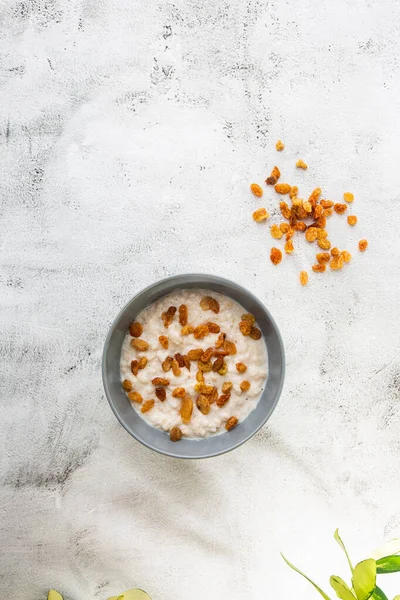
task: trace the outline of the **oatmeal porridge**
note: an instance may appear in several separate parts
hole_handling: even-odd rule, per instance
[[[205,437],[231,430],[256,407],[264,387],[267,375],[267,353],[265,343],[253,316],[245,311],[242,306],[228,296],[205,290],[190,290],[178,289],[156,301],[141,312],[131,325],[123,343],[120,366],[122,386],[131,402],[134,410],[149,424],[170,434],[171,440],[178,441],[183,437],[194,438]]]

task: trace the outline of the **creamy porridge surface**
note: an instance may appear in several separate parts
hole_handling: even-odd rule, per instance
[[[266,381],[267,371],[267,354],[264,338],[254,339],[249,335],[243,335],[238,323],[243,323],[242,316],[246,311],[241,305],[227,296],[210,291],[197,289],[191,290],[178,289],[158,300],[143,310],[134,321],[140,324],[137,331],[131,329],[135,336],[128,332],[123,343],[120,362],[121,380],[129,398],[137,400],[131,402],[135,411],[152,426],[168,432],[178,427],[184,437],[205,437],[227,431],[230,423],[235,424],[236,420],[228,421],[235,416],[239,422],[246,418],[257,404]],[[212,370],[203,373],[204,384],[210,388],[205,390],[209,394],[211,386],[218,389],[206,397],[201,392],[201,384],[196,377],[201,361],[195,360],[190,361],[190,372],[185,365],[176,370],[177,364],[166,372],[161,367],[168,357],[178,354],[184,357],[192,350],[213,348],[214,352],[210,359],[213,366],[217,357],[215,353],[222,333],[226,335],[226,341],[233,342],[236,347],[236,353],[221,357],[224,364],[220,373]],[[210,322],[216,324],[221,330],[217,333],[209,333],[200,339],[196,339],[192,333],[183,336],[179,308],[182,304],[188,308],[187,326],[193,328]],[[211,297],[219,303],[219,310],[217,314],[211,310],[203,310],[200,303],[204,297]],[[162,316],[171,306],[177,308],[170,325],[165,327]],[[228,382],[232,383],[229,399],[223,398],[222,386]],[[187,399],[173,396],[175,388],[184,388]],[[156,378],[168,379],[169,385],[160,385],[151,382]],[[239,372],[236,365],[243,362],[247,367],[246,372]],[[160,336],[168,337],[168,348],[163,348]],[[183,402],[189,410],[189,415],[182,414]],[[223,352],[225,348],[232,349],[229,345],[218,348]],[[211,367],[210,361],[205,361],[206,369]],[[148,348],[142,348],[142,341],[147,342]],[[194,405],[190,414],[191,400]],[[207,406],[204,410],[202,399]],[[246,391],[247,382],[251,384]],[[205,409],[209,414],[202,414]]]

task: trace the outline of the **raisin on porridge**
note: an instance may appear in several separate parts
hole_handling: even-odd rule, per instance
[[[137,316],[127,332],[122,348],[120,364],[121,385],[137,414],[150,425],[168,433],[171,440],[177,442],[183,438],[203,438],[228,432],[245,419],[256,406],[261,396],[267,377],[267,350],[262,334],[253,315],[245,311],[241,305],[229,297],[209,290],[193,289],[177,289],[150,305]]]

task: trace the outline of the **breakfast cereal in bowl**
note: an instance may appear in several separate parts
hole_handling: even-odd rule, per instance
[[[208,438],[232,430],[255,409],[260,399],[267,380],[268,358],[264,337],[253,315],[246,311],[238,302],[227,295],[206,289],[190,289],[178,288],[158,299],[142,310],[130,325],[123,341],[120,362],[121,385],[131,403],[132,409],[151,426],[169,434],[171,440]]]

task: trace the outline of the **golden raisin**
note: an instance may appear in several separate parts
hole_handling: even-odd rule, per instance
[[[162,363],[162,369],[164,372],[168,372],[171,369],[172,365],[172,357],[168,356]]]
[[[205,395],[207,396],[213,393],[214,387],[214,386],[207,385],[203,382],[201,383],[197,383],[194,387],[195,391]]]
[[[149,347],[149,344],[143,340],[139,338],[133,338],[130,343],[132,347],[139,351],[147,351]]]
[[[193,335],[195,339],[200,339],[208,335],[209,331],[208,326],[206,325],[200,325],[196,327],[193,332]]]
[[[317,228],[313,227],[309,227],[306,231],[305,233],[305,237],[308,242],[314,242],[317,238],[318,235]]]
[[[173,427],[170,432],[170,438],[172,442],[176,442],[181,440],[182,438],[182,432],[179,427]]]
[[[273,177],[277,180],[279,179],[281,174],[279,168],[276,166],[274,166],[271,172],[271,177]]]
[[[302,207],[303,205],[303,201],[302,199],[295,196],[293,198],[291,195],[292,199],[292,205],[293,203],[292,210],[293,208],[294,207]]]
[[[250,333],[250,337],[255,340],[259,340],[260,339],[262,335],[260,329],[256,328],[258,327],[253,326]]]
[[[308,165],[301,159],[299,159],[296,163],[296,167],[299,168],[306,170],[308,167]]]
[[[143,398],[142,398],[141,394],[135,391],[132,391],[127,394],[129,399],[130,400],[137,403],[142,403]]]
[[[335,212],[339,214],[343,214],[347,209],[347,205],[346,204],[336,203],[334,206],[334,208]]]
[[[330,268],[333,270],[339,270],[342,268],[344,261],[344,259],[343,258],[339,256],[334,256],[336,257],[333,257],[330,263]]]
[[[227,393],[231,391],[233,386],[232,382],[228,381],[229,382],[224,382],[222,386],[222,391],[223,393]]]
[[[274,186],[276,192],[283,195],[288,194],[290,191],[291,187],[289,184],[285,183],[279,183]]]
[[[174,358],[177,362],[179,367],[181,367],[181,368],[185,366],[185,363],[184,358],[180,353],[176,353],[174,356]]]
[[[145,368],[148,362],[148,361],[147,357],[143,356],[139,359],[139,363],[138,366],[140,370]]]
[[[158,386],[169,386],[170,384],[169,380],[165,378],[157,377],[152,379],[152,384]]]
[[[311,213],[313,208],[311,203],[308,201],[304,201],[303,203],[303,207],[306,212],[307,213]]]
[[[228,369],[226,362],[224,362],[221,368],[221,369],[218,370],[218,373],[222,376],[223,376],[227,373]]]
[[[258,197],[260,197],[263,195],[263,191],[262,188],[257,184],[253,183],[250,185],[250,189],[253,194]]]
[[[327,208],[329,209],[324,209],[323,216],[326,218],[332,215],[333,213],[333,208]]]
[[[265,208],[260,208],[253,212],[253,219],[257,222],[261,222],[268,219],[270,215],[269,214]]]
[[[328,209],[334,206],[334,202],[329,200],[321,199],[320,202],[320,204],[323,208]]]
[[[182,421],[184,424],[188,424],[190,422],[192,414],[193,408],[193,402],[189,395],[185,395],[183,399],[182,400],[180,412],[181,417]]]
[[[308,200],[312,205],[313,206],[315,206],[321,194],[321,188],[315,188],[310,196]]]
[[[317,263],[319,264],[315,264],[312,266],[312,270],[315,272],[325,272],[326,268],[326,264],[324,263]]]
[[[309,217],[309,215],[302,206],[298,206],[297,209],[297,217],[300,219],[304,219]]]
[[[350,262],[350,261],[352,257],[351,253],[346,250],[344,250],[341,252],[341,256],[346,263]]]
[[[196,380],[200,383],[204,382],[204,375],[202,371],[198,370],[196,373]]]
[[[153,408],[155,403],[154,399],[149,400],[145,401],[141,408],[141,412],[144,413],[148,412],[149,411]]]
[[[296,186],[291,186],[291,189],[289,193],[290,198],[293,199],[297,197],[298,191],[298,187]]]
[[[155,390],[155,394],[160,401],[164,402],[166,398],[166,391],[164,387],[157,387]]]
[[[284,234],[288,232],[290,228],[290,225],[288,223],[284,223],[284,222],[280,224],[279,227],[282,233]]]
[[[316,254],[316,258],[319,264],[323,264],[324,263],[329,262],[330,258],[330,254],[327,252],[321,252],[323,253],[318,253]]]
[[[204,351],[200,348],[196,349],[189,350],[187,356],[190,361],[195,361],[200,360],[200,359],[202,356]]]
[[[321,239],[319,240],[318,241],[318,245],[321,249],[325,250],[329,250],[331,247],[331,242],[327,239]]]
[[[347,218],[348,224],[352,226],[354,226],[357,222],[357,217],[354,215],[349,215]]]
[[[326,217],[324,216],[320,216],[322,217],[317,218],[315,222],[316,227],[320,228],[324,228],[326,225]]]
[[[216,402],[217,406],[221,408],[222,407],[228,402],[231,396],[231,393],[229,392],[226,393],[221,395],[217,398]]]
[[[241,333],[245,336],[251,335],[250,334],[252,326],[250,322],[248,321],[241,321],[239,324],[239,326]]]
[[[228,355],[228,353],[225,349],[224,351],[223,345],[222,347],[214,350],[214,356],[216,357],[220,357],[220,356],[224,357]]]
[[[237,363],[236,364],[236,368],[239,373],[244,373],[247,369],[247,365],[241,362]]]
[[[201,299],[200,303],[200,307],[204,310],[210,310],[217,314],[220,310],[220,306],[217,300],[209,296],[206,296]]]
[[[280,176],[280,171],[278,167],[276,166],[274,166],[269,177],[266,179],[266,183],[269,185],[275,185],[278,180],[279,180]]]
[[[190,372],[191,369],[191,364],[187,356],[188,355],[184,355],[183,357],[184,365]]]
[[[213,364],[212,369],[214,372],[218,372],[222,367],[224,363],[224,360],[222,356],[218,356],[220,357],[217,357]]]
[[[210,404],[215,403],[218,397],[218,391],[216,387],[213,387],[213,390],[211,394],[209,395],[208,396]]]
[[[286,232],[286,239],[287,241],[291,239],[293,236],[295,232],[296,231],[292,228],[288,228],[290,229]]]
[[[344,200],[348,203],[349,203],[353,202],[354,198],[354,195],[352,193],[346,192],[343,195]]]
[[[249,390],[251,385],[249,381],[245,380],[243,381],[242,381],[240,385],[240,389],[243,391],[247,391]]]
[[[318,228],[317,231],[317,240],[326,239],[328,235],[328,233],[325,229],[321,228]]]
[[[323,215],[323,211],[324,211],[323,207],[319,204],[317,204],[314,208],[313,215],[314,219],[317,219]]]
[[[193,333],[194,329],[195,328],[191,325],[186,325],[181,328],[181,334],[182,336],[186,336],[192,333]]]
[[[173,357],[172,364],[172,371],[175,376],[179,376],[181,373],[181,372],[178,361],[174,358]]]
[[[132,362],[131,360],[131,371],[133,375],[137,376],[139,368],[139,363],[137,360],[133,360]]]
[[[209,398],[205,395],[204,394],[200,394],[196,400],[196,405],[198,409],[202,414],[207,415],[210,411],[210,402]]]
[[[208,328],[209,332],[214,334],[220,332],[220,326],[217,324],[213,322],[208,322],[206,324]]]
[[[270,258],[271,262],[275,265],[277,265],[281,262],[282,258],[282,254],[281,250],[275,247],[273,247],[272,249],[271,247]]]
[[[133,322],[130,326],[129,328],[129,332],[131,336],[136,337],[140,337],[142,334],[143,333],[143,329],[142,325],[138,322]]]
[[[215,346],[217,349],[223,346],[226,336],[226,334],[221,332],[217,339],[215,343]]]
[[[256,320],[254,316],[250,313],[246,313],[241,316],[242,321],[248,321],[252,325],[254,324]]]
[[[169,345],[169,341],[167,336],[163,335],[159,336],[159,341],[161,345],[164,349],[168,349]]]
[[[280,140],[277,141],[275,146],[277,151],[282,151],[284,148],[285,147],[282,141]]]
[[[308,273],[304,270],[300,272],[300,281],[302,286],[303,286],[307,285],[308,281]]]
[[[133,387],[132,382],[126,379],[126,380],[123,381],[122,384],[121,383],[123,389],[127,392],[131,391]]]
[[[283,234],[279,226],[275,224],[270,227],[271,236],[275,239],[281,239],[283,235]]]
[[[223,347],[226,352],[228,352],[229,355],[233,355],[237,353],[237,349],[235,343],[229,341],[225,341]]]
[[[163,312],[161,316],[165,327],[169,327],[177,310],[175,306],[170,306],[166,312]]]
[[[292,215],[291,210],[286,202],[282,201],[280,203],[280,209],[282,214],[284,218],[289,219],[290,219]]]
[[[212,363],[210,360],[207,362],[198,361],[198,369],[204,372],[210,372],[212,369]]]
[[[203,363],[207,363],[210,359],[213,354],[214,350],[214,348],[212,347],[210,347],[205,350],[200,358],[200,359]]]
[[[331,249],[331,255],[334,256],[339,256],[340,252],[340,250],[336,247],[335,247]]]
[[[307,228],[307,227],[306,223],[302,221],[299,221],[294,225],[294,229],[300,231],[304,232]]]
[[[179,306],[179,322],[181,326],[187,326],[188,318],[188,309],[187,305],[183,304]]]
[[[360,251],[363,252],[367,249],[368,245],[368,241],[366,239],[362,239],[361,241],[360,239],[358,246]]]
[[[229,418],[225,425],[226,430],[229,431],[236,427],[238,424],[238,418],[235,416],[233,416]]]
[[[285,244],[284,249],[287,254],[292,254],[294,250],[293,242],[290,238]]]

